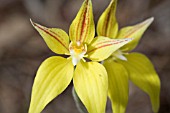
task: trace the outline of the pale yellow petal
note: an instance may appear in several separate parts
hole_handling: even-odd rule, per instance
[[[78,63],[77,67],[76,67],[73,79],[73,83],[74,83],[75,90],[80,99],[87,109],[89,113],[105,113],[106,101],[107,97],[108,83],[107,73],[104,67],[100,64],[96,62],[87,62],[80,61],[82,62]]]
[[[61,93],[64,91],[71,81],[73,76],[73,72],[74,68],[70,59],[66,59],[61,57],[55,56],[49,58],[43,62],[38,70],[37,74],[35,78],[32,90],[31,102],[30,104],[29,113],[39,113],[44,109],[46,105]]]
[[[54,52],[58,54],[69,54],[69,48],[68,50],[69,44],[69,38],[66,32],[60,29],[56,28],[48,28],[38,24],[31,21],[31,22],[34,27],[40,34],[50,49]]]
[[[116,37],[118,30],[118,24],[116,18],[116,14],[115,16],[116,12],[117,0],[111,0],[110,4],[109,5],[105,10],[100,17],[98,21],[97,28],[97,32],[98,36],[105,36],[111,38],[116,38]]]
[[[149,59],[145,56],[141,54],[137,53],[131,53],[133,54],[126,55],[126,57],[128,61],[118,61],[121,63],[125,66],[129,73],[129,77],[131,81],[141,89],[147,93],[150,97],[151,103],[152,103],[152,107],[154,112],[157,113],[159,109],[160,99],[160,81],[158,76],[152,64]]]
[[[137,46],[139,41],[143,34],[152,22],[153,22],[154,18],[152,17],[148,19],[143,22],[133,26],[125,27],[121,29],[120,30],[118,34],[117,38],[133,38],[133,41],[132,41],[121,48],[122,51],[128,51],[132,50]]]
[[[95,28],[93,19],[93,15],[92,4],[91,0],[85,0],[80,9],[76,17],[73,21],[70,27],[69,33],[71,40],[74,43],[78,42],[83,43],[89,44],[93,39],[95,34]]]
[[[108,91],[109,97],[111,101],[112,105],[112,109],[113,113],[125,113],[128,101],[129,89],[129,85],[128,80],[129,80],[127,71],[126,70],[123,65],[120,65],[122,64],[116,62],[111,59],[108,59],[104,61],[104,67],[105,67],[108,74],[108,80],[109,90]]]
[[[87,54],[88,56],[86,57],[94,61],[101,61],[109,57],[114,51],[118,50],[118,49],[132,40],[131,38],[127,39],[129,38],[125,39],[111,39],[107,37],[100,36],[95,38],[94,39],[88,47]]]

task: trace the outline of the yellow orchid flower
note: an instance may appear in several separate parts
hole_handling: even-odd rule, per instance
[[[106,68],[108,75],[108,84],[109,82],[108,91],[108,95],[112,103],[112,108],[114,112],[115,113],[123,113],[126,111],[126,107],[128,102],[128,90],[129,92],[128,81],[129,79],[137,86],[149,95],[150,97],[151,102],[153,111],[156,113],[158,112],[159,107],[160,85],[160,81],[158,76],[152,64],[148,58],[142,54],[138,53],[129,53],[129,51],[133,50],[138,44],[139,41],[141,37],[145,31],[153,21],[154,19],[153,17],[148,19],[143,22],[136,25],[122,28],[118,31],[118,24],[115,16],[117,3],[117,0],[112,0],[101,16],[98,21],[97,28],[97,32],[98,36],[104,36],[109,37],[112,39],[125,39],[129,37],[133,38],[133,41],[132,41],[125,45],[115,52],[113,52],[111,56],[106,60],[104,62],[104,67]]]
[[[94,38],[95,32],[93,17],[92,4],[91,0],[85,0],[82,5],[76,17],[73,21],[70,27],[69,31],[69,35],[64,31],[60,29],[56,28],[48,28],[38,24],[31,21],[32,24],[35,28],[40,34],[43,38],[50,49],[55,53],[60,54],[66,57],[57,56],[53,56],[45,60],[40,66],[38,70],[33,84],[31,101],[29,111],[29,113],[40,113],[44,109],[47,104],[64,91],[70,83],[73,78],[74,87],[78,96],[82,102],[85,106],[89,113],[104,113],[106,104],[108,87],[108,78],[107,73],[103,65],[102,65],[96,61],[101,61],[107,58],[115,51],[130,41],[132,39],[112,39],[105,37],[101,36]]]

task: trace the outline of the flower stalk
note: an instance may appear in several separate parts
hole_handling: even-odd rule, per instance
[[[76,106],[80,113],[88,113],[87,109],[85,107],[78,96],[74,88],[73,86],[72,91],[73,98],[76,104]]]

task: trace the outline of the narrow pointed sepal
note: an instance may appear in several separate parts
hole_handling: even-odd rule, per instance
[[[116,37],[118,30],[118,23],[116,19],[115,13],[116,13],[117,0],[111,0],[110,4],[109,5],[105,10],[100,17],[98,21],[97,28],[97,32],[98,36],[105,36],[111,38],[116,38]]]
[[[138,44],[138,43],[141,38],[143,34],[152,22],[153,22],[154,18],[152,17],[148,19],[143,22],[133,26],[125,27],[121,29],[120,30],[118,34],[117,38],[134,38],[134,40],[129,43],[121,48],[122,51],[130,51],[134,49]]]
[[[66,32],[60,29],[56,28],[48,28],[33,22],[30,20],[35,29],[38,31],[48,46],[52,51],[58,54],[69,54],[69,48],[68,50],[69,44],[69,38]]]
[[[73,77],[73,72],[74,68],[72,63],[70,59],[66,59],[61,57],[55,56],[49,58],[43,62],[38,70],[37,74],[35,78],[32,90],[31,102],[30,104],[29,113],[39,113],[44,109],[46,105],[61,93],[64,91],[71,81]]]
[[[150,97],[151,102],[152,104],[152,108],[155,113],[157,113],[159,109],[160,99],[160,81],[158,76],[152,64],[149,59],[145,56],[141,54],[137,53],[132,53],[128,55],[126,55],[127,61],[118,61],[121,63],[125,66],[129,74],[129,77],[131,81],[141,89],[147,93]]]
[[[96,62],[86,62],[80,61],[77,66],[75,70],[74,77],[73,76],[73,81],[75,89],[76,92],[82,102],[85,106],[89,113],[105,113],[106,101],[107,99],[108,83],[107,73],[104,67],[100,64]]]
[[[71,41],[75,43],[77,42],[89,44],[93,39],[95,34],[95,27],[93,19],[93,15],[92,4],[91,0],[85,0],[80,9],[76,17],[73,21],[70,27],[69,32],[70,37]]]
[[[109,57],[114,51],[118,50],[118,49],[132,40],[131,38],[123,39],[111,39],[107,37],[99,36],[95,38],[94,39],[88,47],[87,55],[89,55],[86,57],[94,61],[101,61]]]
[[[104,64],[103,64],[106,69],[106,70],[108,74],[108,84],[109,82],[108,94],[112,104],[112,107],[113,113],[125,113],[128,101],[129,89],[129,85],[128,80],[129,80],[127,71],[126,70],[122,64],[115,62],[111,59],[108,59],[104,61]]]

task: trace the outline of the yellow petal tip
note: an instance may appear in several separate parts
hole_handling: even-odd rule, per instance
[[[35,28],[39,25],[35,23],[35,21],[34,23],[30,17],[30,21],[33,27]]]
[[[150,21],[153,22],[154,21],[154,17],[149,18]]]
[[[33,26],[36,26],[33,24],[35,24],[30,17],[30,21]]]
[[[148,18],[146,21],[145,20],[143,24],[148,24],[149,25],[154,21],[154,17],[152,17]]]

